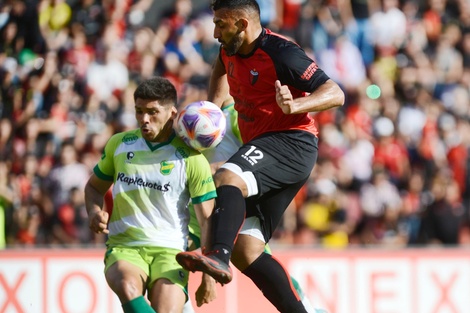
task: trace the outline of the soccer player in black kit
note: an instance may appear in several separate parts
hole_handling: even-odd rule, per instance
[[[262,27],[260,23],[260,10],[256,0],[215,0],[212,4],[214,28],[214,36],[221,44],[219,56],[214,65],[209,88],[209,100],[219,105],[227,98],[228,92],[234,98],[243,145],[214,175],[218,196],[212,216],[211,246],[204,248],[202,254],[193,251],[179,253],[175,259],[187,270],[205,272],[222,284],[230,283],[232,276],[229,261],[253,281],[266,297],[280,312],[287,313],[307,312],[290,282],[289,275],[280,263],[270,255],[264,252],[265,243],[269,241],[284,212],[301,187],[307,182],[316,161],[318,150],[317,129],[309,112],[317,112],[344,105],[344,93],[297,44]]]

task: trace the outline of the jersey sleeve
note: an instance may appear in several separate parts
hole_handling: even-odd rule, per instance
[[[210,166],[206,158],[201,154],[195,154],[197,155],[192,155],[186,159],[187,164],[186,168],[188,181],[188,187],[191,199],[193,203],[198,204],[216,197],[216,192],[211,170]]]
[[[310,58],[301,47],[292,42],[287,41],[284,43],[285,47],[276,51],[276,53],[271,53],[276,70],[276,72],[281,84],[289,85],[299,90],[311,93],[328,80],[329,76],[321,69],[318,66],[315,61]]]
[[[115,167],[114,166],[114,155],[117,147],[119,143],[119,134],[111,137],[106,144],[102,155],[100,160],[94,168],[93,171],[95,175],[104,180],[110,181],[114,180]]]

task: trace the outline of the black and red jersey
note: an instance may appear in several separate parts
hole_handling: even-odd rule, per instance
[[[305,52],[302,48],[295,43],[278,34],[274,33],[268,29],[264,29],[257,40],[256,48],[248,55],[241,55],[227,56],[224,50],[220,49],[220,58],[225,67],[230,88],[230,93],[233,97],[235,102],[235,108],[238,112],[238,122],[243,142],[247,142],[264,133],[277,131],[294,130],[304,130],[317,135],[318,131],[315,126],[313,118],[307,113],[286,115],[276,103],[275,92],[275,81],[280,80],[281,84],[288,85],[294,99],[312,92],[329,79],[329,78]]]

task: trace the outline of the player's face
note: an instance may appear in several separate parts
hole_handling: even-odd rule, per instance
[[[237,27],[237,20],[230,15],[228,10],[224,9],[220,9],[214,12],[214,16],[213,21],[215,25],[214,28],[214,38],[218,40],[221,43],[222,47],[226,52],[228,56],[235,55],[239,50],[242,45],[244,40],[243,36],[243,32]]]
[[[177,111],[174,105],[162,105],[157,101],[137,99],[135,104],[136,118],[143,137],[148,141],[153,142],[162,142],[167,140],[172,131],[173,120],[176,116]]]

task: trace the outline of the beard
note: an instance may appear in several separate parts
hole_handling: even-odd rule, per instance
[[[240,48],[243,43],[243,38],[240,33],[237,33],[228,43],[224,44],[223,43],[223,48],[228,56],[232,56],[236,54]]]

